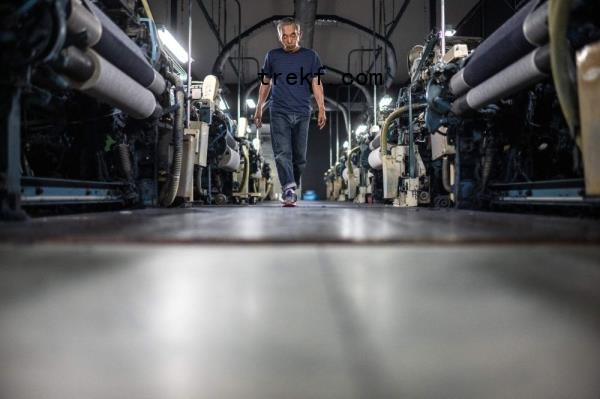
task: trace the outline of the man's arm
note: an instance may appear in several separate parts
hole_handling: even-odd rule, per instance
[[[326,119],[324,101],[324,92],[322,82],[320,82],[320,78],[317,76],[312,78],[312,84],[313,94],[317,103],[318,109],[318,115],[317,124],[320,130],[324,127],[326,123]]]
[[[254,120],[255,125],[259,128],[262,126],[262,110],[263,108],[271,88],[271,78],[262,76],[261,79],[261,84],[259,88],[259,91]]]

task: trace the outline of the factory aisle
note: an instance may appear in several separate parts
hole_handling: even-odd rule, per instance
[[[419,398],[446,397],[473,398],[540,397],[598,398],[600,387],[600,223],[593,220],[449,210],[403,209],[303,202],[297,209],[284,209],[274,206],[147,210],[41,218],[20,224],[0,223],[0,398],[25,398]]]
[[[556,242],[573,244],[600,243],[600,224],[599,220],[503,213],[480,212],[464,210],[431,208],[397,208],[387,205],[359,205],[350,203],[314,202],[300,201],[297,208],[282,208],[276,201],[253,206],[221,206],[169,209],[150,209],[61,216],[31,219],[28,223],[0,224],[0,242],[137,243],[182,244],[226,243],[255,244],[279,243],[300,244],[346,243],[359,244],[472,244],[497,243],[523,244]]]

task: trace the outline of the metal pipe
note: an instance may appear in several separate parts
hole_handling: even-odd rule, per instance
[[[331,167],[333,160],[333,154],[332,135],[332,124],[330,121],[329,126],[329,150],[330,160],[329,164]],[[331,121],[331,112],[329,112],[329,114],[327,117],[327,119]]]
[[[317,9],[317,0],[294,0],[294,9],[296,18],[300,24],[304,46],[308,48],[313,48],[314,25]]]
[[[238,66],[237,85],[237,121],[238,125],[241,115],[241,72],[242,74],[241,67],[241,17],[242,19],[241,12],[241,6],[239,0],[234,0],[238,7],[238,28],[237,43],[238,57],[238,61],[237,68]]]
[[[408,108],[409,114],[408,118],[409,138],[409,176],[414,179],[415,169],[414,142],[414,138],[412,126],[413,115],[412,98],[412,88],[413,82],[412,80],[408,88]]]
[[[378,105],[377,100],[377,86],[376,84],[377,80],[375,79],[373,83],[373,124],[377,124],[377,109]],[[375,38],[376,30],[376,5],[375,0],[372,0],[372,15],[373,27],[372,32],[373,30],[373,41],[372,46],[374,50],[376,47],[376,36]],[[376,59],[374,55],[373,63],[376,64]]]
[[[350,116],[350,115],[347,109],[341,104],[334,100],[329,97],[325,96],[325,100],[334,106],[341,112],[344,119],[345,125],[350,126],[349,122]]]
[[[219,31],[204,5],[202,0],[196,0],[197,3],[205,18],[207,22],[209,27],[218,41],[220,48],[224,47],[224,44],[219,34]],[[228,60],[229,64],[236,75],[240,73],[239,72],[231,60]],[[174,1],[176,0],[171,0]],[[220,6],[220,1],[219,4]],[[220,11],[219,14],[220,16]]]
[[[446,42],[445,33],[446,29],[445,22],[445,0],[440,0],[441,4],[440,6],[441,10],[441,27],[440,31],[441,37],[441,54],[442,58],[444,57],[446,50]]]
[[[351,122],[352,124],[351,117],[351,111],[350,113],[351,107],[350,90],[350,86],[347,86],[347,108],[349,115],[348,119],[346,121],[347,126],[348,144],[348,149],[349,151],[352,145],[351,136],[352,129],[351,131]]]
[[[339,161],[339,113],[336,113],[336,165]]]
[[[192,76],[191,72],[192,58],[192,50],[191,52],[192,44],[192,0],[188,0],[188,61],[187,76],[186,115],[186,123],[185,125],[188,129],[190,125],[191,113],[191,88]]]
[[[388,75],[385,82],[386,87],[392,86],[397,70],[397,62],[396,53],[393,44],[383,36],[376,33],[375,35],[378,41],[386,44],[388,63]],[[222,77],[224,65],[233,49],[238,42],[238,37],[226,44],[214,62],[212,70],[215,75]],[[316,15],[316,21],[333,21],[350,26],[365,33],[371,35],[372,31],[368,28],[349,19],[335,15]],[[260,21],[251,27],[242,32],[239,36],[239,40],[249,36],[256,31],[274,22],[288,17],[284,15],[274,15]]]

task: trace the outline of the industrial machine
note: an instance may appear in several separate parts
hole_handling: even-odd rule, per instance
[[[565,205],[597,209],[600,204],[598,149],[600,117],[592,111],[600,93],[599,79],[600,61],[600,4],[593,1],[531,1],[524,4],[515,15],[482,42],[479,38],[453,37],[432,33],[423,45],[415,46],[408,55],[409,83],[400,88],[394,108],[381,114],[381,132],[372,134],[367,148],[362,137],[356,137],[356,146],[345,153],[351,158],[366,159],[372,176],[368,193],[375,201],[388,202],[398,206],[450,206],[479,209],[544,206],[561,207]],[[336,191],[336,182],[343,173],[338,165],[326,172],[329,198],[353,199],[353,189],[349,183]],[[349,161],[347,169],[354,165]]]
[[[0,66],[0,212],[3,219],[23,219],[27,212],[60,212],[77,208],[96,210],[109,207],[170,206],[197,203],[222,203],[240,198],[264,199],[269,173],[263,167],[261,157],[248,141],[235,134],[237,126],[218,106],[219,84],[213,75],[193,87],[187,87],[187,73],[174,55],[162,44],[146,0],[29,0],[0,5],[0,48],[3,60]]]

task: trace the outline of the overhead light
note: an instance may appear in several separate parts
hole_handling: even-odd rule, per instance
[[[362,134],[366,132],[367,132],[368,128],[366,125],[362,124],[356,128],[355,134],[356,133],[358,135]]]
[[[248,99],[246,99],[246,103],[247,107],[251,109],[255,109],[256,108],[256,104],[254,100],[250,98]]]
[[[186,50],[181,46],[173,36],[165,27],[158,28],[158,35],[162,44],[164,44],[167,48],[180,62],[184,63],[188,63],[188,54]]]
[[[384,95],[386,96],[382,97],[379,103],[379,108],[382,109],[387,107],[391,104],[393,100],[391,96],[388,95]]]
[[[343,146],[344,150],[345,149],[349,147],[349,143],[348,141],[344,141]]]
[[[451,25],[447,25],[445,31],[445,36],[447,37],[451,37],[455,35],[456,33],[456,29],[454,29]]]

